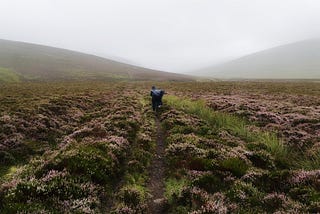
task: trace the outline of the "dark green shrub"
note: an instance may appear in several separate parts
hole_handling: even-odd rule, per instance
[[[132,160],[128,162],[128,170],[127,168],[128,173],[143,173],[145,169],[145,165],[140,162],[137,160]]]
[[[225,189],[228,185],[228,183],[223,180],[223,175],[213,174],[206,174],[193,181],[193,185],[194,185],[201,188],[206,190],[207,191],[212,193]]]
[[[320,202],[318,201],[314,202],[312,202],[310,206],[308,208],[308,212],[313,213],[320,213]]]
[[[175,207],[174,207],[170,213],[179,214],[184,214],[189,213],[190,209],[186,207],[182,206],[177,206]]]
[[[126,205],[136,207],[134,206],[138,206],[143,200],[144,196],[143,197],[143,193],[140,189],[133,187],[125,187],[120,190],[119,197]]]
[[[133,152],[133,156],[137,159],[135,160],[139,160],[140,163],[138,163],[142,166],[148,166],[152,157],[152,154],[150,152],[140,149],[138,149]]]
[[[202,136],[205,136],[214,134],[214,129],[211,127],[207,125],[204,125],[200,126],[196,132],[198,132],[196,133]]]
[[[5,192],[1,190],[0,191],[0,210],[3,209],[5,201]]]
[[[249,182],[249,184],[242,182],[237,182],[228,190],[227,195],[231,200],[241,204],[242,208],[246,208],[246,206],[255,207],[257,207],[261,205],[261,201],[263,197],[264,194],[251,184]]]
[[[188,167],[189,169],[194,170],[200,171],[204,171],[208,170],[213,169],[213,165],[212,160],[204,158],[200,158],[194,157],[196,158],[192,158],[189,160]]]
[[[266,192],[272,192],[276,191],[287,192],[291,187],[289,180],[292,176],[291,172],[288,170],[283,170],[279,171],[272,171],[268,173],[263,174],[255,179],[253,182],[256,187]]]
[[[16,202],[18,203],[10,204],[10,206],[7,206],[0,210],[2,214],[22,213],[40,213],[45,210],[47,211],[42,213],[58,213],[59,212],[52,207],[52,205],[50,209],[46,209],[42,202],[37,202],[27,203],[21,202]]]
[[[271,212],[275,212],[281,210],[287,210],[293,206],[294,204],[286,195],[282,193],[278,193],[274,192],[275,193],[271,193],[265,196],[262,201],[262,204],[265,210],[269,213]]]
[[[222,161],[222,162],[220,165],[222,168],[223,169],[227,170],[231,172],[236,176],[239,177],[243,176],[245,174],[249,167],[245,161],[237,157],[233,157]]]
[[[36,197],[38,193],[37,192],[37,186],[40,184],[33,182],[25,182],[17,184],[17,186],[15,190],[15,195],[14,199],[17,201],[22,202],[29,200],[28,199]]]
[[[259,168],[266,169],[275,169],[275,166],[274,159],[270,154],[265,151],[256,151],[258,152],[247,153],[246,156],[252,163],[255,166]]]
[[[180,126],[175,126],[169,131],[172,133],[187,134],[193,133],[194,131],[194,129],[192,127],[188,126],[184,126],[178,125]]]
[[[11,153],[4,151],[0,151],[0,164],[2,165],[13,164],[15,161],[15,159]]]
[[[121,171],[119,165],[119,161],[116,156],[109,152],[105,146],[99,144],[95,145],[82,145],[78,147],[65,151],[57,155],[54,160],[50,162],[45,165],[40,169],[35,172],[36,178],[40,178],[45,175],[48,171],[52,170],[56,170],[61,171],[65,169],[73,176],[81,176],[81,178],[92,181],[96,183],[102,184],[106,184],[111,182],[113,178],[117,177],[118,173]]]
[[[24,182],[18,184],[16,188],[14,197],[14,201],[19,202],[26,201],[32,199],[40,199],[44,201],[50,200],[55,197],[59,198],[61,200],[67,200],[71,198],[75,199],[80,198],[87,197],[89,192],[84,191],[79,185],[79,184],[75,179],[67,178],[56,178],[47,183],[41,183],[40,181]]]
[[[261,143],[257,142],[250,142],[246,144],[247,148],[250,150],[254,151],[267,150],[268,148],[266,144],[259,142]]]
[[[314,188],[308,187],[297,187],[290,189],[289,194],[289,195],[292,199],[297,200],[301,202],[306,204],[310,204],[313,202],[315,202],[320,201],[320,193],[313,189]]]
[[[70,156],[64,157],[58,165],[62,164],[61,165],[66,168],[71,174],[76,175],[80,175],[85,176],[97,183],[107,183],[111,181],[111,179],[115,177],[119,167],[115,167],[113,162],[107,157],[104,157],[94,152],[90,151],[81,151],[80,149],[79,153]]]

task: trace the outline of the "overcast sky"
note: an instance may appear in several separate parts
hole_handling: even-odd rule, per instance
[[[250,53],[283,44],[320,36],[320,0],[314,0],[0,0],[0,38],[5,39],[29,42],[75,50],[107,57],[118,57],[148,68],[177,72],[182,72],[212,65]]]

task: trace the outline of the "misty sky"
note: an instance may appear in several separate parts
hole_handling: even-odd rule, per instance
[[[75,50],[107,57],[118,57],[148,68],[177,72],[187,71],[211,65],[274,46],[320,36],[320,0],[314,0],[26,0],[0,0],[0,38],[41,44]]]

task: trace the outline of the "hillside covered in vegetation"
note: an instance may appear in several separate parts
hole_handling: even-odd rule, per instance
[[[40,81],[62,81],[105,80],[109,81],[130,80],[136,80],[185,81],[193,80],[193,77],[185,75],[176,74],[167,72],[157,71],[136,66],[109,60],[101,57],[63,49],[27,43],[4,40],[0,40],[0,82]]]
[[[164,98],[164,104],[156,114],[151,110],[149,94],[151,83],[98,83],[94,84],[74,83],[63,84],[57,83],[32,83],[1,85],[0,96],[0,209],[1,213],[147,213],[268,213],[276,212],[295,213],[320,213],[319,126],[320,122],[319,95],[320,89],[318,83],[285,83],[253,82],[234,83],[222,82],[220,83],[162,83],[158,86],[168,91]]]
[[[311,39],[288,44],[283,45],[253,53],[222,64],[213,66],[196,71],[194,74],[227,79],[233,78],[238,79],[320,79],[320,38],[316,39]]]

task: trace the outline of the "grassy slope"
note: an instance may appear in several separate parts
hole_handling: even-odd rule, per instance
[[[172,73],[157,71],[118,62],[95,56],[68,50],[33,44],[3,40],[0,40],[0,67],[13,70],[22,76],[21,80],[104,80],[190,80],[193,78],[186,76]]]
[[[285,45],[269,49],[249,55],[240,58],[220,65],[211,67],[195,72],[194,74],[200,73],[204,75],[222,78],[228,78],[261,79],[320,79],[320,39],[314,39]]]
[[[0,82],[19,82],[20,80],[20,76],[16,73],[13,71],[9,69],[3,68],[0,67]]]
[[[275,134],[266,132],[252,132],[248,127],[249,123],[242,119],[238,117],[225,113],[213,111],[209,108],[205,106],[205,102],[201,101],[192,101],[184,99],[179,98],[174,96],[166,97],[167,104],[176,108],[183,110],[190,114],[194,114],[198,116],[202,119],[206,121],[213,127],[216,129],[224,129],[228,131],[234,135],[239,137],[246,142],[261,142],[265,144],[269,151],[276,159],[280,164],[287,164],[284,162],[289,162],[287,159],[289,158],[288,154],[288,150],[282,142],[277,138]]]

